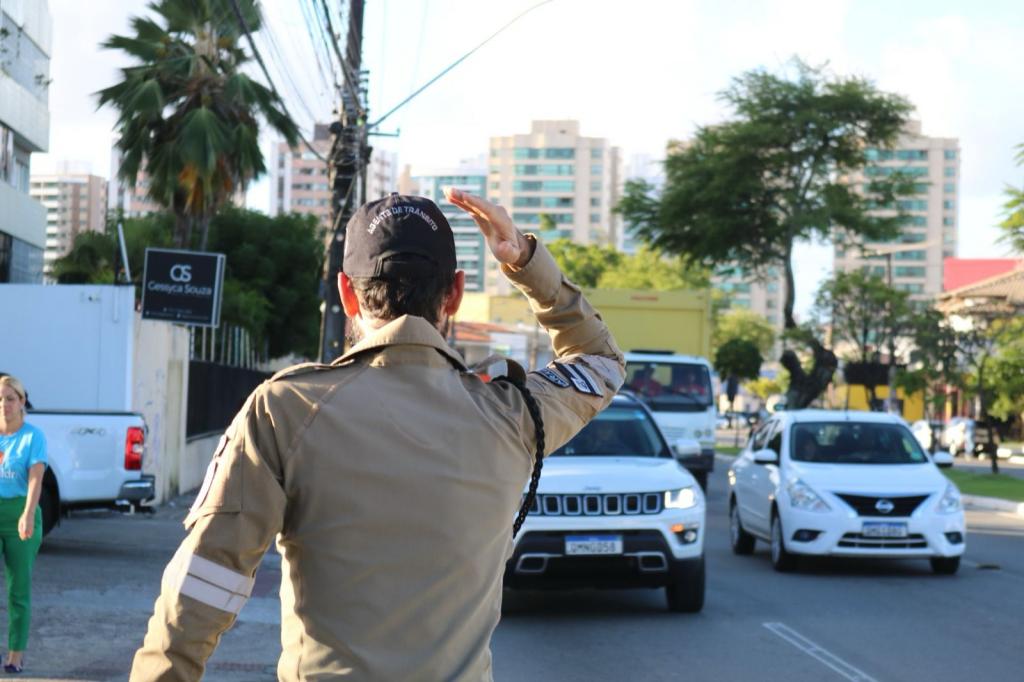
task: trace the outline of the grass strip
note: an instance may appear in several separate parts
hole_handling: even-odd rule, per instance
[[[954,482],[963,494],[1000,498],[1024,503],[1024,479],[1017,478],[1003,474],[994,475],[977,473],[952,469],[942,469],[943,473]]]

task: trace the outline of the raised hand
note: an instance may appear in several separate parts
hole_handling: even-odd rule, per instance
[[[521,267],[525,266],[532,255],[532,245],[516,227],[505,209],[484,199],[452,187],[446,187],[444,191],[446,198],[449,202],[465,211],[474,219],[485,238],[491,252],[500,263]]]

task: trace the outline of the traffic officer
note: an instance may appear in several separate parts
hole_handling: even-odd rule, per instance
[[[231,625],[250,594],[261,558],[275,538],[282,558],[282,654],[277,668],[280,680],[348,678],[354,680],[491,680],[490,637],[499,620],[503,570],[512,549],[512,526],[534,467],[538,442],[546,455],[567,441],[608,404],[624,379],[624,359],[603,322],[537,239],[521,234],[502,207],[451,188],[446,198],[474,218],[506,277],[527,296],[540,324],[550,333],[556,358],[552,364],[528,375],[510,363],[510,381],[485,382],[467,370],[460,355],[447,345],[444,334],[461,303],[465,273],[457,271],[453,232],[439,208],[426,198],[395,195],[362,206],[349,222],[339,286],[344,308],[360,341],[330,365],[306,364],[284,371],[256,389],[224,435],[185,526],[190,531],[166,569],[144,644],[135,656],[130,680],[198,680],[221,634]]]

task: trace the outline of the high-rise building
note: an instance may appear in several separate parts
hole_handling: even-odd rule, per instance
[[[48,150],[49,124],[48,96],[52,31],[52,20],[46,0],[15,0],[0,4],[0,129],[0,282],[37,283],[43,280],[43,256],[46,240],[46,213],[42,206],[30,197],[30,154]]]
[[[729,308],[744,308],[761,315],[780,332],[784,327],[785,321],[783,311],[784,307],[785,285],[784,273],[780,267],[772,267],[765,273],[758,275],[738,266],[720,268],[712,275],[712,286],[726,294]]]
[[[291,149],[286,142],[281,142],[274,148],[270,164],[271,174],[271,214],[296,213],[314,215],[325,228],[329,227],[332,191],[329,183],[328,164],[319,157],[328,158],[332,143],[329,124],[316,124],[311,145],[315,152],[304,144]],[[377,199],[397,190],[397,157],[393,152],[375,149],[367,167],[366,201]]]
[[[641,180],[646,182],[658,191],[664,187],[665,178],[663,160],[646,153],[631,155],[625,167],[624,181],[633,180]],[[641,244],[637,237],[631,230],[629,225],[623,222],[622,227],[614,244],[621,251],[628,254],[634,254]]]
[[[895,288],[908,292],[912,300],[929,301],[942,292],[944,259],[956,256],[957,240],[960,151],[957,139],[932,137],[922,134],[920,122],[911,121],[900,135],[894,148],[885,150],[867,149],[869,164],[851,180],[862,188],[875,177],[889,176],[898,171],[914,179],[915,194],[899,199],[898,208],[908,216],[899,236],[891,242],[881,243],[854,244],[836,236],[835,269],[840,272],[868,268],[873,273],[891,280]],[[894,215],[896,208],[879,208],[878,215]]]
[[[120,210],[125,217],[138,217],[151,213],[163,211],[164,207],[151,199],[148,194],[150,184],[148,175],[144,169],[144,165],[139,169],[134,187],[129,186],[121,180],[119,176],[122,160],[122,152],[114,145],[112,149],[110,178],[108,186],[108,206],[111,211],[116,211]]]
[[[107,179],[89,174],[61,173],[52,175],[35,175],[31,177],[30,195],[46,209],[46,237],[44,257],[44,276],[49,277],[54,260],[64,255],[70,250],[77,235],[87,231],[102,232],[105,228],[107,205]]]
[[[579,122],[574,120],[532,121],[530,133],[490,138],[487,197],[507,208],[516,224],[526,230],[537,231],[545,238],[567,238],[579,244],[619,244],[620,217],[612,211],[618,200],[620,189],[620,153],[618,148],[610,146],[605,138],[581,136]],[[486,290],[498,293],[507,285],[497,274],[496,261],[488,259]]]
[[[485,166],[466,163],[455,168],[416,172],[412,176],[413,184],[408,189],[412,192],[431,199],[437,204],[453,229],[455,240],[457,267],[466,272],[466,291],[483,291],[487,251],[483,237],[474,220],[461,209],[449,203],[444,197],[443,188],[449,186],[480,196],[486,196],[487,175]]]

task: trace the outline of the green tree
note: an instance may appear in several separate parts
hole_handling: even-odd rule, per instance
[[[662,291],[704,289],[709,286],[709,274],[705,269],[689,266],[679,257],[666,257],[648,248],[641,248],[635,254],[625,255],[600,275],[597,286],[601,288],[618,289],[646,289]]]
[[[775,75],[758,69],[741,75],[720,96],[736,112],[731,121],[699,128],[692,142],[670,144],[665,164],[666,182],[660,193],[643,181],[630,181],[618,208],[636,234],[658,249],[705,266],[738,265],[757,274],[778,266],[785,272],[784,316],[786,329],[809,346],[814,360],[811,372],[806,371],[793,349],[786,350],[781,361],[791,375],[787,404],[793,408],[806,407],[826,389],[837,365],[836,356],[813,335],[801,333],[794,317],[793,247],[799,240],[837,236],[844,242],[880,241],[895,237],[904,218],[899,214],[883,216],[870,212],[872,208],[894,205],[895,198],[910,191],[912,183],[902,174],[886,175],[867,169],[870,182],[855,187],[846,180],[869,164],[868,150],[892,147],[912,108],[904,97],[882,92],[866,79],[835,77],[795,59],[790,75]]]
[[[223,323],[238,325],[248,330],[256,342],[265,345],[271,358],[293,353],[315,358],[319,334],[319,290],[323,253],[322,231],[313,217],[294,214],[271,217],[252,211],[228,207],[211,220],[209,239],[211,249],[227,256],[221,318]],[[112,216],[104,233],[86,232],[78,234],[70,253],[54,262],[54,273],[59,283],[114,283],[114,264],[119,260],[116,233],[117,218]],[[174,218],[167,214],[153,214],[143,217],[123,220],[128,259],[137,296],[141,295],[146,247],[167,247],[173,244]]]
[[[714,361],[715,371],[722,377],[734,377],[739,380],[753,380],[758,378],[763,361],[763,357],[755,344],[747,339],[734,338],[726,342],[716,350]]]
[[[909,394],[921,391],[924,395],[926,409],[936,415],[946,403],[946,386],[964,386],[964,377],[960,365],[957,333],[942,313],[931,307],[914,312],[910,320],[909,333],[913,345],[907,365],[897,376],[897,385]]]
[[[775,328],[768,321],[765,317],[748,309],[740,308],[734,308],[722,312],[717,318],[712,335],[712,348],[717,348],[732,339],[740,339],[748,341],[754,344],[762,356],[766,356],[771,352],[776,340]]]
[[[567,278],[579,286],[592,288],[597,287],[600,279],[605,272],[616,267],[623,258],[623,254],[608,246],[586,245],[577,244],[565,239],[551,241],[547,246]]]
[[[860,271],[839,272],[822,284],[816,296],[814,314],[821,329],[832,329],[833,345],[843,343],[854,352],[848,359],[869,363],[880,352],[896,349],[901,338],[907,335],[913,319],[913,312],[908,293],[893,288],[883,278]]]
[[[1006,191],[1007,200],[1004,206],[1006,213],[1006,218],[1000,225],[1004,233],[999,240],[1010,245],[1019,253],[1024,254],[1024,188],[1007,187]],[[1016,157],[1018,165],[1024,166],[1024,144],[1018,146],[1019,151]]]
[[[251,31],[258,30],[262,21],[255,0],[156,0],[148,5],[157,18],[132,17],[133,35],[113,35],[101,46],[122,51],[137,63],[121,70],[121,81],[97,93],[100,106],[109,105],[118,111],[117,146],[123,156],[118,178],[133,188],[141,168],[149,175],[148,196],[173,212],[175,218],[174,243],[181,247],[190,243],[194,224],[200,230],[199,249],[206,249],[210,219],[222,205],[267,170],[258,143],[260,117],[294,146],[298,143],[299,132],[279,98],[268,88],[251,79],[242,69],[251,59],[240,43],[244,35],[234,8],[236,1],[243,20]]]
[[[987,391],[993,397],[989,413],[1004,421],[1016,420],[1024,425],[1024,320],[1016,319],[1006,323],[1009,328],[998,345],[987,378]]]

